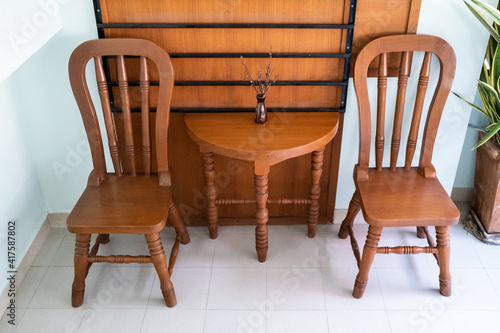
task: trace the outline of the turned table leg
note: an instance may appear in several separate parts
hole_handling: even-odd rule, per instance
[[[319,199],[321,190],[319,185],[322,172],[323,159],[323,155],[325,147],[322,147],[312,153],[311,166],[311,174],[312,180],[309,195],[310,200],[308,212],[308,237],[314,238],[319,216]]]
[[[203,165],[206,184],[205,189],[205,193],[207,200],[207,214],[209,234],[211,239],[216,239],[218,226],[217,227],[218,214],[217,207],[215,202],[217,194],[217,190],[215,184],[214,159],[214,154],[211,152],[202,152]]]
[[[268,229],[267,225],[268,219],[268,210],[266,206],[268,197],[268,184],[269,164],[259,163],[256,160],[255,165],[255,193],[257,209],[256,215],[257,223],[255,234],[256,238],[256,250],[259,263],[260,262],[265,262],[266,260],[268,248]]]

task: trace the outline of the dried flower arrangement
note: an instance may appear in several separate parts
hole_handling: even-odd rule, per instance
[[[243,56],[241,56],[241,62],[245,70],[246,75],[257,94],[257,96],[265,96],[265,93],[269,90],[270,86],[276,82],[278,75],[273,77],[274,70],[271,66],[272,57],[272,53],[269,53],[269,62],[266,66],[265,78],[262,77],[262,74],[259,70],[257,73],[257,80],[253,80],[252,76],[249,71],[243,59]]]

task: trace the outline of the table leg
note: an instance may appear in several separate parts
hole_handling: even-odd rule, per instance
[[[217,189],[215,185],[214,158],[214,154],[211,152],[202,152],[203,165],[206,184],[205,187],[205,193],[207,201],[207,214],[209,234],[211,239],[217,239],[218,224],[217,226],[218,214],[217,207],[215,202],[217,194]]]
[[[268,210],[266,206],[268,197],[268,184],[269,164],[265,165],[258,165],[256,161],[255,166],[255,193],[257,209],[256,215],[257,223],[255,234],[256,238],[256,250],[259,263],[260,262],[265,262],[266,260],[268,249],[268,229],[267,225],[268,219]]]
[[[311,164],[311,173],[312,181],[309,193],[309,198],[310,200],[308,212],[308,237],[312,238],[315,237],[315,233],[318,221],[319,215],[319,200],[321,189],[319,184],[322,172],[323,159],[323,155],[325,147],[322,147],[312,153]]]

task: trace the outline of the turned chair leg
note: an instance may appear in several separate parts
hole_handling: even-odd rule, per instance
[[[75,250],[74,259],[74,279],[72,287],[72,307],[80,307],[83,303],[85,288],[85,280],[87,273],[87,269],[91,234],[76,234]]]
[[[436,239],[438,251],[438,259],[440,270],[439,278],[440,290],[441,295],[446,296],[451,296],[451,285],[450,262],[450,243],[449,226],[436,226]]]
[[[265,262],[266,260],[268,249],[268,229],[267,225],[268,219],[268,211],[266,205],[268,197],[268,173],[263,175],[255,175],[255,193],[257,209],[256,216],[257,221],[257,225],[255,230],[256,246],[256,250],[259,262]]]
[[[423,239],[427,238],[425,231],[425,227],[417,227],[417,237],[421,239]]]
[[[156,270],[160,281],[160,287],[167,307],[171,307],[176,306],[177,302],[173,285],[170,279],[170,276],[168,272],[166,257],[161,241],[159,233],[155,233],[153,234],[146,234],[145,237],[148,244],[149,250],[151,255],[151,259]]]
[[[216,239],[218,234],[218,212],[216,204],[217,189],[215,185],[214,157],[214,155],[212,152],[202,152],[203,166],[206,185],[205,186],[205,193],[207,200],[207,214],[209,234],[211,239]]]
[[[348,211],[346,217],[342,223],[338,235],[339,238],[344,239],[349,235],[350,237],[351,247],[356,260],[358,268],[359,268],[361,260],[361,256],[358,243],[354,235],[353,228],[353,223],[354,219],[360,210],[360,205],[359,192],[355,191],[349,205]]]
[[[190,237],[186,227],[182,219],[180,212],[176,206],[173,200],[170,203],[169,209],[168,220],[170,220],[174,227],[177,234],[182,236],[181,237],[181,243],[184,244],[188,244],[190,241]]]
[[[349,235],[349,228],[352,228],[354,219],[356,217],[360,210],[360,203],[359,194],[357,190],[356,190],[353,195],[349,205],[347,214],[341,225],[338,235],[339,238],[344,239]]]
[[[378,244],[383,227],[376,227],[370,225],[368,231],[367,238],[364,247],[359,271],[356,278],[353,293],[353,297],[358,299],[362,297],[364,293],[368,281],[369,273],[370,269],[377,251]]]
[[[322,147],[312,153],[311,160],[311,180],[312,178],[309,194],[309,199],[310,201],[308,209],[308,237],[314,238],[316,230],[319,217],[319,199],[321,190],[320,185],[320,180],[322,172],[323,160],[323,155],[325,147]]]

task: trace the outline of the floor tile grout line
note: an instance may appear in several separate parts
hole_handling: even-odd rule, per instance
[[[207,321],[206,323],[207,318],[208,302],[209,302],[210,294],[210,286],[211,286],[214,266],[215,248],[216,248],[214,245],[212,253],[212,264],[210,267],[210,275],[209,279],[207,295],[207,299],[205,305],[205,316],[203,322],[203,330],[204,332],[206,327]]]
[[[54,253],[54,254],[51,259],[49,265],[49,267],[52,267],[52,264],[55,258],[57,253],[61,247],[64,242],[65,239],[71,235],[68,231],[66,231],[66,235],[64,236],[59,244],[59,245]]]
[[[48,272],[51,267],[52,266],[46,266],[45,272],[44,273],[31,297],[30,298],[30,299],[27,303],[26,307],[27,309],[31,308],[29,307],[34,297]],[[21,288],[22,284],[21,282],[21,285],[18,287]],[[31,268],[32,267],[28,268],[31,269]]]
[[[144,308],[144,314],[141,322],[141,326],[139,332],[142,332],[144,327],[144,324],[146,316],[148,310],[147,306],[145,310]],[[148,302],[149,304],[149,299]],[[153,283],[154,285],[154,282]]]

